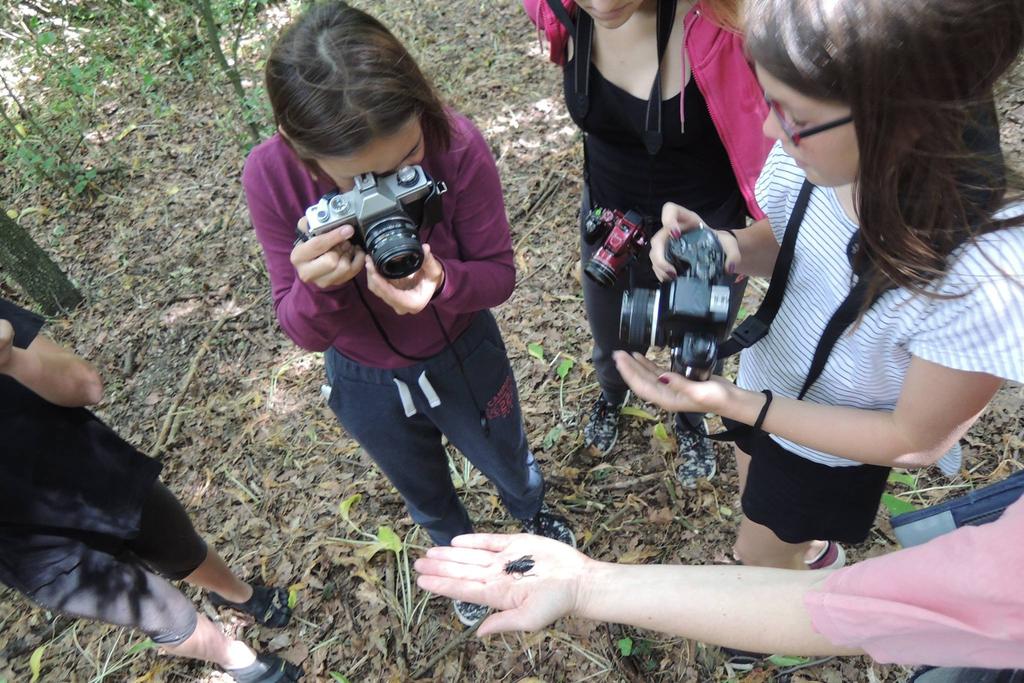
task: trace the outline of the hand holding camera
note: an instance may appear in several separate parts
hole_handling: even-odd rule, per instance
[[[447,190],[444,182],[434,182],[420,165],[404,166],[394,173],[386,175],[367,173],[355,177],[353,189],[346,192],[330,192],[306,210],[307,230],[299,230],[299,240],[311,240],[347,226],[354,228],[351,238],[353,243],[365,249],[379,274],[388,279],[402,279],[414,273],[422,266],[424,255],[418,233],[424,226],[432,226],[443,218],[441,197]]]
[[[675,278],[677,273],[665,256],[666,245],[671,237],[696,229],[705,224],[699,215],[677,204],[669,202],[664,205],[662,211],[662,227],[651,239],[650,257],[654,271],[660,281],[665,282]],[[736,238],[729,231],[713,230],[725,254],[725,272],[733,273],[738,271],[741,260],[741,255]]]
[[[616,367],[623,379],[637,397],[659,406],[668,411],[682,413],[709,413],[722,414],[738,404],[737,394],[741,392],[732,382],[717,375],[711,375],[707,381],[693,381],[673,372],[662,369],[641,354],[618,350],[613,353]],[[757,398],[758,409],[764,396],[757,392],[750,394]]]
[[[727,336],[731,294],[730,281],[725,272],[725,253],[714,231],[708,229],[701,223],[698,229],[672,236],[666,241],[663,256],[676,277],[655,289],[638,288],[624,293],[620,317],[620,338],[626,349],[646,351],[649,346],[670,347],[672,370],[690,379],[709,380],[718,356],[718,346]]]
[[[383,277],[371,257],[365,257],[368,289],[375,295],[384,301],[399,315],[414,314],[418,313],[426,307],[437,292],[443,287],[445,275],[442,264],[432,255],[429,244],[422,246],[423,252],[422,266],[414,273],[403,278],[397,279]]]
[[[343,225],[338,228],[296,243],[291,253],[290,258],[300,280],[306,283],[312,283],[321,288],[328,288],[342,285],[356,276],[363,268],[366,260],[363,250],[350,242],[354,234],[354,228],[350,225]],[[300,234],[307,234],[307,217],[302,217],[299,222],[297,229]]]

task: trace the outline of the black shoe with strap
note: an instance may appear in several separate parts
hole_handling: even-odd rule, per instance
[[[302,668],[283,659],[277,655],[265,654],[260,654],[254,663],[246,667],[235,669],[228,669],[224,671],[238,683],[292,683],[301,679],[305,673]]]
[[[253,616],[257,624],[273,628],[281,628],[289,623],[292,611],[288,604],[288,592],[284,588],[252,585],[253,595],[246,601],[241,603],[231,602],[213,591],[208,594],[209,602],[218,607],[226,607]]]

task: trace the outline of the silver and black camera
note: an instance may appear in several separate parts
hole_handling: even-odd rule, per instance
[[[335,191],[326,195],[317,203],[306,210],[308,232],[299,236],[305,240],[323,234],[346,224],[351,224],[356,230],[351,242],[362,247],[370,256],[378,272],[388,279],[399,279],[415,273],[422,265],[423,251],[418,235],[420,228],[439,222],[442,218],[441,196],[448,190],[443,182],[434,182],[420,165],[405,166],[392,174],[379,176],[369,173],[357,176],[353,190],[343,193]]]
[[[645,352],[650,346],[671,347],[671,370],[694,380],[708,380],[718,359],[718,346],[727,337],[730,306],[730,280],[725,272],[725,254],[713,231],[701,228],[668,240],[665,251],[666,258],[674,267],[678,275],[676,279],[663,283],[656,289],[638,289],[624,292],[620,317],[620,339],[627,349]]]

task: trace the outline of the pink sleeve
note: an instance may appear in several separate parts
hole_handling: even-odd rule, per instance
[[[835,572],[825,581],[820,592],[812,592],[804,599],[816,630],[834,643],[863,649],[877,661],[887,663],[1008,668],[1024,668],[1024,590],[1021,585],[1024,552],[1024,498],[1009,508],[998,521],[979,527],[965,527],[923,545],[878,557]]]
[[[288,177],[289,170],[265,143],[252,151],[245,163],[242,180],[252,224],[262,247],[270,281],[276,316],[283,331],[299,346],[308,350],[322,351],[328,348],[337,336],[345,318],[343,314],[348,305],[348,297],[343,295],[343,290],[351,290],[349,283],[335,287],[322,289],[312,284],[302,283],[289,259],[295,239],[295,225],[305,203],[300,200],[297,182]],[[268,164],[277,172],[268,172]]]
[[[565,65],[568,42],[568,31],[558,20],[547,4],[547,0],[522,0],[523,6],[528,16],[536,27],[543,32],[549,44],[549,60],[556,64]],[[572,14],[575,7],[575,0],[560,0],[565,8]]]

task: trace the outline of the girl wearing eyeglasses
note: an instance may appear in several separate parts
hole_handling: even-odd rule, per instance
[[[869,536],[890,468],[938,465],[947,475],[958,472],[962,463],[959,442],[1005,380],[1024,381],[1024,231],[1021,207],[1008,208],[1008,189],[992,96],[997,80],[1018,58],[1024,38],[1024,13],[1018,0],[907,0],[903,2],[751,0],[747,16],[747,43],[770,108],[762,129],[775,143],[757,185],[757,200],[768,216],[743,231],[717,233],[736,271],[756,276],[771,275],[788,222],[806,180],[811,185],[782,305],[767,336],[742,353],[737,381],[692,382],[621,351],[615,357],[622,376],[638,395],[673,411],[708,411],[757,429],[736,441],[744,514],[734,552],[744,564],[801,569],[809,542],[819,537],[860,544]],[[663,212],[664,224],[684,231],[702,224],[701,214],[671,203]],[[823,334],[835,339],[830,349],[822,347]],[[816,380],[807,375],[813,365],[821,370]]]

